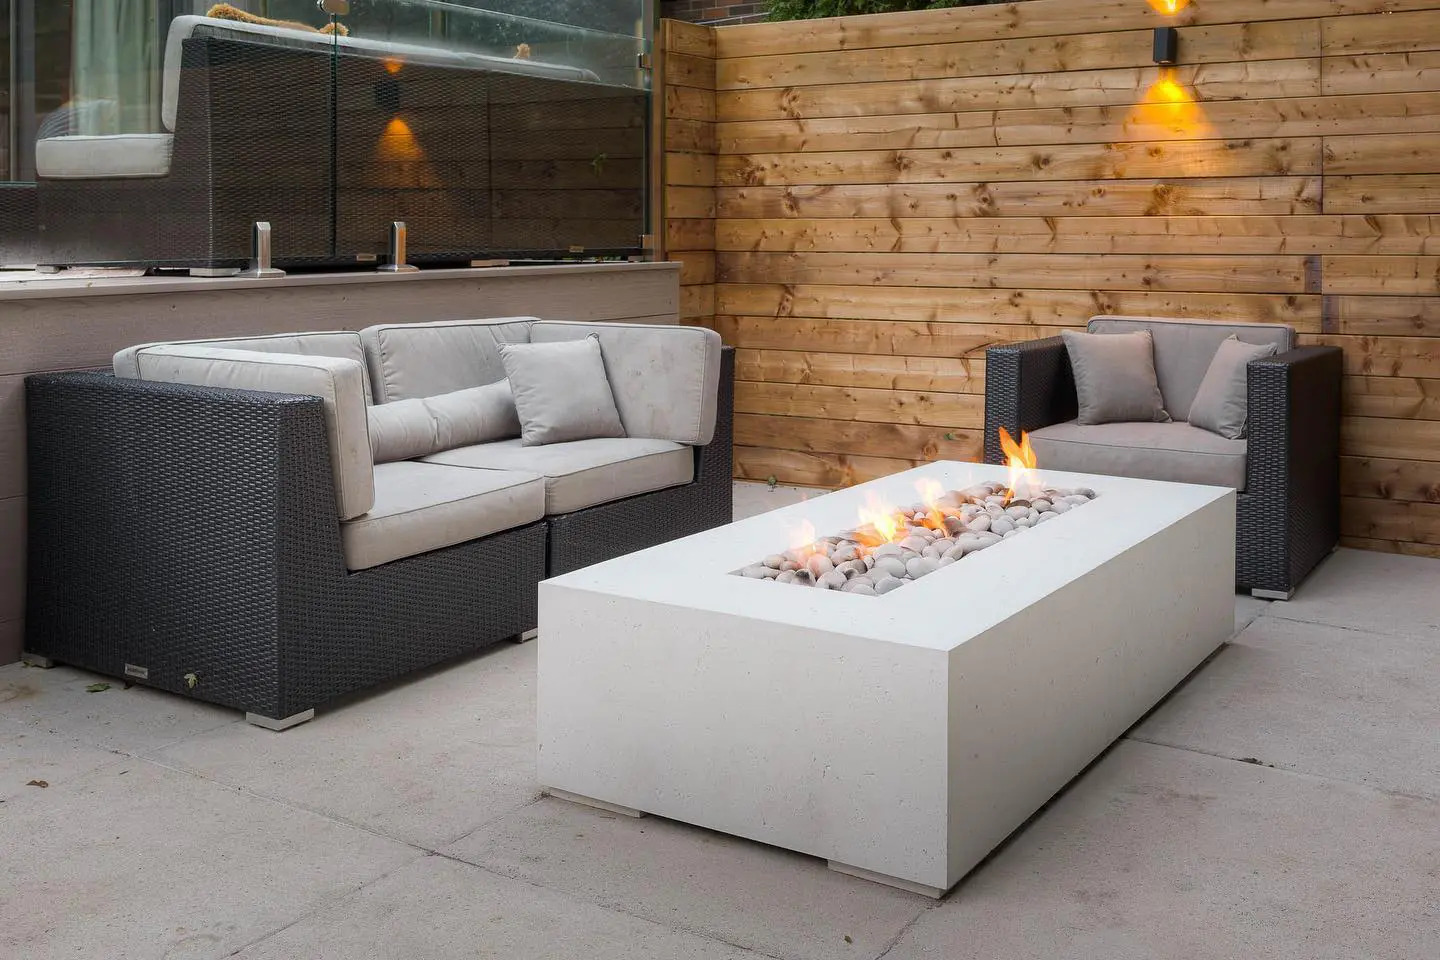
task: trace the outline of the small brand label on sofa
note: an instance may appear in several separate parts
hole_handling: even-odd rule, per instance
[[[148,679],[148,668],[127,663],[124,667],[124,672],[126,676],[142,679]]]

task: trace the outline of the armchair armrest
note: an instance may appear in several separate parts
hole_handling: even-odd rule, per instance
[[[1004,457],[999,446],[998,429],[1002,426],[1018,439],[1020,432],[1029,431],[1073,419],[1078,411],[1074,380],[1063,338],[1057,336],[1038,340],[999,345],[986,350],[985,436],[985,463],[1004,463]]]
[[[1247,486],[1240,505],[1241,521],[1270,532],[1275,541],[1246,568],[1246,557],[1241,557],[1241,585],[1279,592],[1291,590],[1333,547],[1339,538],[1339,465],[1342,353],[1337,347],[1309,346],[1248,363]]]
[[[627,435],[701,446],[710,444],[715,434],[721,371],[722,343],[717,332],[702,327],[598,322],[538,321],[531,328],[531,342],[575,340],[597,333],[604,351],[606,372]]]

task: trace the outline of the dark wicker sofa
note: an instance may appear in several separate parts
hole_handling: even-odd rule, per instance
[[[313,717],[314,709],[336,698],[531,630],[537,626],[537,585],[543,578],[731,521],[732,356],[729,349],[717,354],[713,438],[693,447],[694,471],[690,481],[541,519],[463,542],[355,570],[346,548],[325,402],[322,398],[89,373],[42,374],[27,380],[30,530],[25,655],[36,662],[62,662],[240,710],[256,724],[278,730]]]
[[[1062,337],[990,347],[986,353],[985,462],[1005,463],[997,432],[1003,426],[1015,436],[1030,431],[1042,468],[1205,483],[1226,483],[1237,488],[1236,585],[1265,598],[1285,598],[1337,544],[1339,533],[1339,446],[1341,350],[1329,347],[1292,348],[1293,330],[1272,325],[1193,322],[1101,317],[1091,321],[1091,332],[1153,331],[1161,390],[1169,406],[1171,395],[1184,391],[1172,381],[1187,379],[1192,398],[1197,368],[1202,373],[1220,341],[1231,334],[1253,343],[1277,342],[1279,354],[1247,364],[1248,430],[1239,447],[1233,482],[1214,479],[1214,471],[1180,465],[1153,476],[1142,467],[1095,468],[1096,459],[1077,465],[1070,445],[1044,442],[1047,433],[1074,432],[1077,403],[1075,381]],[[1192,352],[1192,359],[1170,357],[1169,370],[1160,355],[1166,349]],[[1175,430],[1195,430],[1182,422]]]

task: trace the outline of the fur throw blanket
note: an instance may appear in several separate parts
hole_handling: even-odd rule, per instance
[[[299,22],[266,18],[241,10],[226,3],[219,3],[212,7],[206,15],[211,18],[292,29],[307,32],[329,34],[338,32],[341,36],[348,35],[349,31],[343,24],[333,23],[317,29],[306,24]]]

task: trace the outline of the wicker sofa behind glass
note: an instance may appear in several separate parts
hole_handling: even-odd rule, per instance
[[[730,522],[732,505],[733,350],[723,351],[713,441],[696,449],[693,482],[565,514],[461,544],[352,573],[343,558],[322,402],[318,398],[144,381],[96,373],[38,375],[27,379],[30,533],[25,653],[31,661],[66,663],[246,712],[249,721],[278,730],[310,718],[316,706],[536,628],[538,583],[545,577]]]
[[[1248,363],[1248,411],[1244,487],[1237,498],[1236,587],[1267,599],[1286,599],[1317,564],[1335,548],[1339,537],[1339,432],[1342,351],[1332,347],[1301,347]],[[1003,426],[1015,436],[1074,420],[1077,415],[1076,386],[1063,338],[1051,338],[989,347],[986,358],[985,463],[1005,463],[997,432]],[[1097,318],[1090,322],[1138,326],[1157,323],[1173,327],[1217,327],[1216,338],[1230,331],[1222,325],[1128,318]],[[1057,469],[1076,469],[1064,463],[1051,463]],[[1213,354],[1214,344],[1209,344],[1203,363]]]

